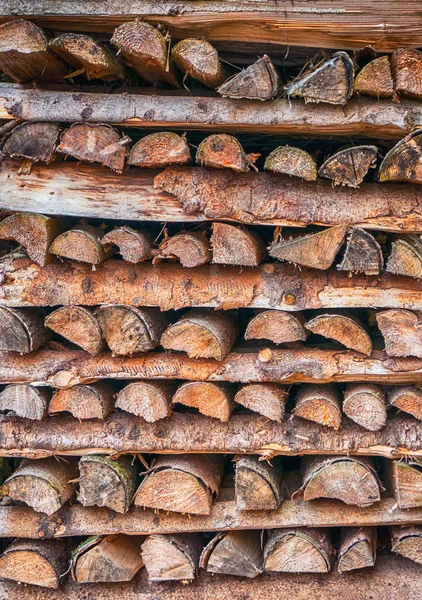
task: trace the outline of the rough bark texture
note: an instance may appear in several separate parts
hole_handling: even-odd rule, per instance
[[[154,254],[153,264],[157,264],[164,259],[178,259],[183,267],[190,268],[197,267],[211,262],[211,256],[210,243],[206,236],[206,232],[185,231],[181,231],[170,237],[165,236],[158,249]]]
[[[221,96],[235,99],[270,100],[275,98],[279,92],[280,83],[277,71],[270,58],[266,54],[251,65],[234,76],[218,87],[217,91]]]
[[[392,55],[391,60],[391,64],[394,82],[394,90],[396,94],[418,99],[422,99],[422,53],[414,49],[407,49],[399,48]]]
[[[276,458],[272,464],[265,461],[260,461],[257,457],[244,455],[236,458],[235,487],[236,509],[244,511],[269,510],[277,510],[283,501],[282,482],[282,473],[281,464]]]
[[[385,347],[386,353],[390,356],[411,356],[422,357],[422,331],[421,314],[407,310],[400,309],[377,312],[376,315],[377,323],[385,342]]]
[[[231,413],[234,407],[233,399],[234,393],[230,385],[223,383],[201,382],[188,382],[181,385],[177,390],[173,397],[172,404],[179,403],[189,407],[197,408],[200,413],[220,420],[224,422],[229,421]]]
[[[105,347],[100,328],[92,310],[81,306],[63,306],[50,313],[46,318],[44,324],[55,332],[83,349],[93,355],[99,354]]]
[[[422,527],[413,525],[409,527],[391,527],[391,548],[393,552],[411,560],[419,564],[422,564]]]
[[[309,153],[302,149],[285,145],[278,147],[269,154],[265,161],[264,170],[275,173],[279,173],[302,178],[308,181],[316,181],[317,177],[317,166],[315,161]]]
[[[265,244],[259,234],[252,230],[247,230],[246,228],[224,223],[213,223],[212,229],[211,244],[213,253],[211,261],[215,264],[220,264],[246,266],[257,266],[264,260],[267,255]]]
[[[134,229],[126,225],[115,228],[103,236],[101,240],[101,244],[106,252],[111,251],[115,251],[119,252],[124,260],[133,263],[138,263],[150,259],[152,255],[152,237],[148,232]]]
[[[171,405],[173,386],[173,382],[159,381],[139,381],[127,384],[117,395],[116,398],[115,407],[140,417],[149,423],[153,423],[167,417],[171,414]]]
[[[371,431],[379,431],[385,426],[387,418],[387,405],[385,393],[381,387],[375,384],[364,384],[358,383],[356,384],[348,384],[345,389],[342,408],[345,415],[362,427]]]
[[[391,273],[415,278],[422,279],[422,243],[418,235],[408,235],[399,238],[392,243],[392,248],[386,266],[386,271]]]
[[[289,239],[281,239],[275,242],[271,247],[269,253],[272,257],[299,265],[322,270],[326,270],[332,265],[345,237],[346,229],[344,226],[339,226],[320,231],[320,232],[308,235],[293,237]]]
[[[57,390],[53,395],[49,404],[48,411],[49,415],[53,415],[63,412],[69,412],[76,418],[80,420],[91,419],[103,419],[111,413],[114,407],[114,397],[115,389],[113,382],[102,381],[88,385],[78,385],[69,389]]]
[[[395,145],[386,155],[380,166],[379,173],[379,182],[393,182],[422,183],[421,153],[422,137],[422,129],[417,129]]]
[[[356,93],[381,99],[385,98],[389,99],[393,97],[394,89],[394,84],[391,70],[390,59],[388,56],[381,56],[366,64],[357,75],[354,82],[354,90]]]
[[[0,307],[0,350],[3,352],[14,352],[24,354],[35,351],[47,342],[49,336],[44,328],[44,314],[42,310],[37,308],[16,308]]]
[[[372,342],[370,336],[358,320],[351,315],[343,314],[321,314],[305,323],[305,327],[314,333],[341,343],[346,347],[370,357],[372,350]]]
[[[373,567],[375,564],[377,540],[377,532],[376,528],[371,528],[367,527],[361,528],[350,527],[341,530],[341,543],[338,554],[338,572],[342,573],[364,568]]]
[[[388,393],[388,405],[410,414],[419,420],[422,420],[422,390],[420,386],[396,386],[391,388]]]
[[[240,388],[235,397],[235,402],[274,421],[280,422],[283,418],[288,394],[285,388],[276,383],[251,383]]]
[[[240,143],[235,137],[225,134],[214,134],[207,137],[199,144],[196,155],[196,162],[202,166],[220,169],[230,169],[236,172],[240,173],[249,171],[250,167],[249,161]]]
[[[341,150],[336,153],[325,160],[318,172],[319,176],[325,178],[332,180],[333,185],[340,185],[355,188],[359,187],[370,168],[375,166],[379,149],[376,146],[360,145]]]
[[[263,557],[261,543],[261,535],[259,531],[232,531],[227,533],[219,533],[211,540],[203,550],[200,560],[200,567],[210,572],[214,573],[232,575],[240,577],[254,578],[262,572],[263,568]]]
[[[25,248],[30,259],[41,266],[45,266],[49,262],[49,258],[48,254],[50,245],[59,233],[59,223],[56,218],[33,213],[16,213],[7,217],[0,222],[0,239],[16,241]]]
[[[100,228],[82,223],[63,233],[56,237],[49,249],[49,252],[62,258],[87,263],[91,265],[97,265],[104,261],[108,256],[104,251],[100,243],[100,241],[104,234],[104,230]]]
[[[384,262],[382,251],[380,246],[376,239],[368,232],[363,229],[357,227],[353,227],[347,238],[344,254],[341,263],[336,267],[340,270],[352,271],[354,273],[364,273],[369,276],[372,275],[378,275],[383,268]]]
[[[304,317],[300,313],[292,314],[279,310],[264,310],[258,312],[248,323],[245,333],[245,339],[266,339],[278,344],[299,341],[305,341],[307,334],[304,328]]]
[[[387,474],[393,492],[398,505],[400,509],[408,509],[422,506],[422,473],[421,464],[418,459],[409,458],[407,461],[392,461],[387,464]]]
[[[329,385],[318,385],[308,384],[300,387],[295,399],[295,407],[293,413],[296,416],[336,429],[340,428],[342,419],[340,398],[337,391]]]
[[[171,57],[174,61],[176,65],[185,75],[197,80],[209,88],[214,89],[221,85],[227,79],[229,72],[220,60],[217,51],[209,42],[204,39],[195,39],[185,39],[177,43],[173,48],[171,52]]]
[[[139,140],[132,148],[128,160],[128,164],[139,167],[156,169],[163,168],[173,165],[187,165],[191,163],[191,152],[185,135],[181,136],[173,132],[158,132],[147,135]]]
[[[37,388],[27,384],[15,384],[6,386],[0,394],[0,410],[8,414],[32,420],[42,420],[47,414],[47,408],[50,396],[49,390],[42,388]]]
[[[335,551],[325,530],[309,529],[288,529],[284,530],[275,530],[270,533],[268,540],[264,549],[264,565],[265,571],[289,572],[298,573],[309,572],[318,573],[325,573],[329,572],[333,564],[334,560]]]
[[[196,533],[190,534],[179,533],[171,535],[150,535],[142,545],[142,556],[148,575],[149,581],[156,582],[180,580],[184,582],[192,581],[196,576],[198,570],[200,554],[203,546],[203,537]]]
[[[53,160],[60,129],[59,125],[55,123],[37,122],[26,122],[14,128],[6,140],[2,147],[3,154],[15,158],[22,158],[27,159],[32,162],[40,162],[48,163]]]

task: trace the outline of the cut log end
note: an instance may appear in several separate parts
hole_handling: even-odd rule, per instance
[[[262,568],[263,558],[261,544],[261,535],[259,531],[229,531],[231,532],[217,534],[208,544],[204,549],[201,555],[200,562],[200,566],[210,572],[214,573],[231,575],[250,578],[254,578],[262,572]]]
[[[404,96],[416,99],[422,99],[422,53],[415,49],[401,49],[395,51],[391,57],[391,65],[395,88],[395,93]]]
[[[418,386],[395,386],[390,389],[388,393],[388,405],[393,407],[399,410],[410,414],[419,420],[422,420],[422,389]]]
[[[183,267],[190,268],[196,267],[211,262],[211,257],[210,244],[205,233],[185,231],[182,231],[170,237],[166,237],[161,243],[153,260],[154,265],[164,259],[178,259]]]
[[[257,266],[264,260],[267,255],[265,245],[261,237],[255,231],[225,223],[217,223],[213,223],[212,231],[211,244],[213,251],[212,263],[216,264],[220,264],[246,266]]]
[[[197,80],[209,88],[214,89],[222,85],[229,75],[229,71],[223,66],[219,58],[217,50],[208,42],[203,39],[198,39],[188,38],[177,43],[171,51],[171,56],[177,66],[185,75]]]
[[[137,142],[131,150],[128,162],[131,165],[146,168],[158,169],[173,165],[189,165],[191,162],[191,152],[185,135],[181,136],[173,132],[159,132],[147,135]]]
[[[104,261],[107,257],[100,243],[101,238],[104,234],[103,230],[99,227],[94,227],[89,225],[81,224],[72,229],[63,233],[56,237],[49,249],[50,253],[67,259],[97,265]]]
[[[103,419],[112,412],[114,405],[114,393],[115,389],[113,383],[104,381],[88,385],[77,385],[71,388],[59,390],[55,392],[50,402],[48,409],[48,413],[52,415],[63,412],[69,412],[76,418],[80,420],[93,419]]]
[[[49,314],[45,320],[45,326],[51,329],[55,332],[83,349],[93,355],[97,355],[103,350],[105,345],[101,334],[101,330],[93,313],[90,309],[79,306],[66,306],[58,309]]]
[[[421,159],[422,147],[422,129],[417,129],[398,142],[385,156],[380,166],[378,178],[380,182],[389,182],[422,183],[422,163]]]
[[[314,333],[336,341],[348,348],[365,355],[370,356],[372,352],[372,342],[370,337],[358,320],[351,316],[339,314],[321,314],[304,324],[306,328]]]
[[[149,576],[149,580],[153,582],[181,580],[186,582],[195,579],[199,563],[199,559],[203,544],[202,536],[195,534],[152,535],[147,537],[146,541],[142,544],[142,558]]]
[[[393,552],[411,560],[419,564],[422,564],[422,527],[420,526],[413,525],[408,527],[392,527],[391,534],[391,547]]]
[[[342,529],[341,536],[341,542],[338,559],[338,572],[342,573],[374,566],[376,557],[377,531],[376,528],[362,527],[364,528],[351,528]]]
[[[300,313],[294,314],[279,310],[263,310],[250,320],[245,331],[245,340],[256,339],[266,339],[278,344],[300,341],[306,341],[307,334],[303,326],[304,320]]]
[[[16,213],[7,217],[0,222],[0,239],[15,241],[25,248],[30,259],[41,266],[45,266],[49,261],[49,249],[51,244],[59,232],[59,224],[56,218],[33,213]]]
[[[344,392],[343,411],[348,417],[361,426],[370,431],[379,431],[385,426],[387,417],[387,406],[385,394],[381,387],[374,384],[349,384]]]
[[[317,177],[317,166],[315,161],[310,154],[303,149],[289,146],[279,146],[269,154],[265,161],[264,170],[275,173],[280,173],[304,179],[308,181],[316,181]]]
[[[363,146],[354,146],[340,151],[329,157],[322,165],[319,170],[319,176],[325,178],[332,180],[333,185],[341,185],[356,188],[362,183],[365,176],[371,167],[375,165],[378,153],[377,146],[361,145]]]
[[[353,227],[347,238],[346,246],[342,260],[338,267],[339,270],[344,270],[356,273],[364,273],[369,276],[372,275],[378,275],[383,268],[384,262],[382,251],[379,244],[372,234],[361,228]]]
[[[252,383],[242,387],[237,393],[234,399],[236,403],[240,404],[246,408],[262,415],[273,421],[281,422],[284,416],[285,406],[287,399],[287,392],[285,388],[275,383]]]
[[[283,500],[282,489],[282,472],[280,462],[275,462],[272,465],[265,461],[259,461],[258,458],[251,456],[243,456],[236,459],[235,491],[236,505],[237,510],[274,510],[280,507]]]
[[[171,413],[172,386],[171,382],[150,381],[140,381],[128,384],[118,393],[116,398],[115,407],[135,415],[141,417],[147,422],[152,423],[168,417]]]
[[[8,352],[17,352],[22,354],[26,354],[38,349],[48,341],[48,335],[44,327],[44,314],[42,309],[34,308],[14,308],[0,307],[0,350]]]
[[[199,144],[196,155],[196,162],[202,166],[223,169],[230,169],[239,172],[247,172],[250,168],[250,163],[241,145],[235,137],[225,134],[214,134],[207,137]]]
[[[233,394],[230,385],[222,383],[202,382],[189,382],[181,385],[173,396],[173,404],[179,403],[190,407],[197,408],[201,414],[221,420],[219,421],[228,422],[234,406],[233,401]]]
[[[20,417],[32,420],[42,420],[47,414],[47,409],[49,398],[48,392],[43,388],[36,388],[29,384],[13,384],[7,386],[0,394],[0,411]]]
[[[294,415],[332,428],[336,430],[340,428],[342,419],[340,399],[336,391],[331,387],[327,385],[316,385],[308,384],[301,387],[296,397],[296,403],[293,413]]]
[[[408,235],[399,238],[393,242],[391,252],[386,265],[386,271],[398,275],[403,275],[419,279],[422,279],[422,242],[417,235]]]
[[[229,79],[216,90],[222,96],[237,99],[252,99],[265,101],[266,100],[274,99],[277,95],[279,91],[280,83],[277,71],[269,57],[265,55],[248,67]]]
[[[394,309],[378,312],[376,314],[377,323],[385,342],[385,348],[387,355],[391,356],[400,357],[413,356],[422,358],[422,327],[421,314],[409,310],[401,309]]]
[[[139,263],[150,259],[152,255],[152,236],[144,231],[136,230],[126,225],[120,227],[116,227],[111,231],[105,234],[102,238],[100,242],[106,253],[113,252],[116,248],[124,260],[133,263]]]
[[[366,64],[357,75],[354,82],[354,91],[359,94],[380,99],[384,98],[389,99],[393,97],[394,91],[394,84],[391,69],[390,60],[388,56],[381,56]]]
[[[275,530],[270,533],[267,543],[264,549],[264,561],[265,571],[300,573],[326,573],[330,571],[334,561],[334,550],[326,532],[323,530],[311,529],[286,529],[284,530]]]
[[[400,509],[418,508],[422,506],[422,465],[420,461],[416,459],[410,459],[406,460],[399,460],[389,461],[389,466],[388,473],[395,498]]]
[[[15,127],[6,140],[2,148],[3,153],[13,158],[23,158],[35,162],[40,161],[46,163],[53,161],[56,146],[60,131],[60,127],[57,123],[39,122],[26,122]]]

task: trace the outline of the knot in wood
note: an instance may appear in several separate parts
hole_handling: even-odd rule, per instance
[[[283,301],[285,304],[292,305],[296,303],[296,296],[294,293],[290,292],[283,294]]]
[[[265,363],[269,362],[272,358],[272,353],[270,349],[268,348],[264,348],[266,349],[261,350],[258,355],[258,360],[263,363]]]

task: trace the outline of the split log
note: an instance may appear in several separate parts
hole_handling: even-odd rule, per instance
[[[391,64],[394,82],[394,87],[395,93],[401,95],[412,98],[418,99],[422,99],[422,53],[415,49],[407,49],[399,48],[391,55]]]
[[[131,141],[127,136],[122,137],[116,129],[107,124],[85,123],[75,123],[63,132],[60,138],[60,143],[57,147],[57,152],[71,156],[79,160],[85,160],[89,162],[96,162],[108,167],[117,173],[122,173],[124,168],[127,151],[125,146]]]
[[[102,334],[113,354],[117,356],[126,356],[141,352],[146,352],[155,348],[160,344],[160,337],[165,330],[168,323],[168,319],[165,313],[161,313],[157,308],[138,308],[133,306],[117,305],[106,305],[99,308],[96,313],[97,320],[102,332]]]
[[[207,137],[199,144],[196,155],[196,162],[203,167],[209,167],[221,169],[230,169],[239,173],[250,171],[250,161],[239,141],[235,137],[225,134],[214,134]]]
[[[409,527],[391,527],[391,548],[393,552],[411,560],[419,564],[422,564],[422,526],[413,525]]]
[[[273,150],[268,156],[265,161],[264,170],[274,173],[279,173],[297,177],[310,181],[317,181],[317,166],[315,161],[311,155],[303,149],[285,145],[287,146],[280,146]]]
[[[102,79],[106,81],[112,81],[126,78],[123,66],[116,56],[106,47],[92,38],[86,35],[71,33],[64,33],[53,39],[49,43],[50,48],[67,63],[77,70],[66,77],[73,77],[81,74],[85,74],[88,80],[95,79]]]
[[[391,182],[422,183],[422,164],[421,157],[422,129],[417,129],[397,143],[385,156],[379,168],[379,182]]]
[[[364,527],[359,528],[352,527],[348,528],[343,528],[341,532],[341,543],[338,555],[338,572],[342,573],[364,568],[374,567],[376,558],[377,534],[376,528]]]
[[[374,97],[378,99],[389,99],[393,97],[394,91],[394,84],[391,69],[390,60],[389,56],[381,56],[366,64],[357,75],[354,82],[354,92],[362,95]]]
[[[387,466],[387,474],[395,498],[400,509],[418,508],[422,506],[422,464],[418,459],[410,457],[406,460],[396,460],[388,461]]]
[[[185,78],[189,76],[199,81],[204,85],[212,89],[215,89],[223,84],[231,73],[224,67],[219,58],[217,50],[208,42],[204,39],[198,39],[188,38],[177,43],[173,48],[171,52],[171,57],[179,69],[185,74]]]
[[[80,262],[85,262],[92,265],[97,265],[104,261],[108,256],[104,251],[100,243],[100,241],[104,234],[103,228],[80,223],[80,224],[65,232],[56,237],[49,249],[50,253],[61,257]]]
[[[370,357],[372,350],[372,343],[371,338],[358,319],[353,316],[345,314],[320,314],[309,321],[305,323],[305,327],[313,333],[336,341],[349,348]]]
[[[280,260],[287,261],[299,265],[322,270],[327,270],[333,263],[340,248],[343,243],[346,232],[346,227],[342,226],[336,226],[316,233],[303,236],[298,236],[288,239],[281,239],[272,245],[269,251],[269,255]]]
[[[383,268],[384,262],[382,251],[380,246],[376,239],[369,232],[357,227],[353,227],[347,238],[344,254],[341,263],[336,267],[340,270],[346,270],[355,273],[364,273],[369,276],[372,275],[378,275]]]
[[[262,310],[255,315],[248,323],[244,336],[246,340],[255,339],[266,339],[278,344],[306,340],[307,334],[304,328],[304,317],[299,313],[291,314],[281,310]]]
[[[129,165],[145,168],[159,169],[174,165],[189,165],[191,162],[191,152],[185,135],[181,136],[173,132],[158,132],[147,135],[139,140],[132,148],[128,160]]]
[[[111,231],[105,234],[102,238],[100,242],[106,252],[113,252],[116,247],[124,260],[133,263],[138,263],[150,259],[152,254],[152,237],[148,232],[134,229],[126,225],[120,227],[116,227]]]
[[[266,572],[317,573],[326,573],[330,571],[334,561],[335,552],[326,530],[308,529],[283,529],[271,531],[264,550],[264,567]]]
[[[353,80],[354,68],[351,60],[347,53],[343,52],[336,52],[332,57],[316,67],[310,70],[284,87],[288,96],[293,98],[297,97],[302,98],[308,103],[320,103],[320,102],[332,104],[345,105],[352,95],[353,91]]]
[[[403,309],[396,309],[376,312],[376,318],[379,329],[384,339],[386,353],[390,356],[402,357],[405,356],[411,356],[422,357],[422,332],[421,313]]]
[[[201,414],[218,419],[224,422],[229,421],[231,413],[234,407],[233,398],[234,394],[230,385],[231,384],[206,382],[188,382],[181,385],[177,390],[173,397],[172,404],[179,403],[189,407],[197,408]]]
[[[277,97],[280,86],[280,80],[276,69],[270,58],[266,54],[254,63],[229,79],[217,88],[217,91],[221,96],[236,99],[247,99],[264,101],[273,99]]]
[[[224,359],[230,351],[237,335],[237,327],[234,318],[229,314],[222,311],[218,312],[201,309],[194,309],[189,311],[180,319],[165,330],[161,337],[161,345],[166,349],[176,350],[186,352],[190,358],[213,358],[220,361]]]
[[[23,460],[19,466],[0,488],[0,497],[4,500],[24,503],[39,512],[51,515],[60,509],[63,504],[73,496],[74,490],[72,483],[76,475],[76,464],[67,460],[60,460],[54,457],[37,460]]]
[[[418,235],[408,235],[399,238],[392,243],[392,249],[387,261],[386,271],[395,274],[422,279],[422,242]]]
[[[235,490],[236,508],[239,510],[253,511],[260,510],[275,510],[279,508],[283,500],[282,485],[282,472],[281,463],[276,460],[273,465],[266,461],[260,461],[256,456],[236,456],[235,477]]]
[[[170,237],[165,236],[154,256],[153,261],[154,265],[164,259],[178,259],[183,267],[190,268],[197,267],[211,262],[211,257],[210,244],[205,232],[185,231],[181,231]]]
[[[49,392],[43,388],[37,388],[27,384],[7,385],[0,394],[0,410],[8,414],[32,420],[42,420],[47,414],[47,409],[49,398]]]
[[[295,399],[295,406],[293,413],[296,417],[300,417],[332,428],[338,430],[341,426],[342,417],[341,410],[341,404],[339,395],[335,389],[328,385],[320,385],[306,384],[300,387]]]
[[[8,137],[3,145],[2,150],[3,154],[15,158],[21,158],[25,159],[19,173],[27,173],[30,169],[33,163],[40,161],[47,164],[54,160],[56,146],[60,131],[60,127],[57,123],[37,122],[26,122],[15,127]]]
[[[344,392],[344,396],[342,408],[345,415],[361,426],[370,431],[379,431],[386,425],[387,415],[387,407],[386,396],[382,388],[375,384],[348,384]]]
[[[100,328],[92,310],[81,306],[63,306],[50,313],[46,318],[44,324],[53,331],[80,347],[92,355],[98,355],[105,347]]]
[[[232,531],[225,533],[218,533],[207,545],[203,550],[200,559],[200,567],[210,572],[214,573],[232,575],[240,577],[254,578],[262,572],[263,568],[263,556],[261,544],[261,531]]]
[[[225,223],[213,223],[212,229],[211,244],[213,252],[212,262],[215,264],[220,264],[246,266],[257,266],[266,258],[267,254],[266,248],[264,242],[257,232],[241,227]]]
[[[55,218],[33,213],[16,213],[7,217],[0,222],[0,239],[5,240],[15,241],[25,248],[30,259],[41,266],[45,266],[49,261],[49,247],[59,232],[59,221]]]
[[[123,514],[127,512],[135,494],[137,475],[137,467],[133,463],[133,458],[129,456],[123,456],[114,460],[108,457],[97,455],[81,456],[79,463],[79,472],[80,470],[78,500],[84,507],[93,506],[106,507],[116,512]]]
[[[102,381],[88,385],[78,385],[68,389],[56,390],[51,399],[48,409],[48,414],[53,415],[64,412],[69,412],[76,418],[80,420],[91,419],[103,419],[109,415],[113,410],[114,406],[114,398],[115,388],[112,382]]]
[[[167,40],[156,27],[144,21],[133,20],[122,24],[116,28],[111,39],[111,43],[117,48],[124,62],[146,81],[153,83],[156,82],[165,82],[173,86],[179,87],[172,63],[168,59],[169,51],[167,47]]]
[[[135,495],[134,502],[135,506],[141,506],[161,510],[199,515],[206,515],[210,514],[213,499],[217,496],[223,475],[223,458],[218,455],[209,455],[188,454],[184,455],[177,455],[161,456],[156,459],[150,470],[141,483]]]
[[[149,423],[153,423],[160,420],[168,417],[171,413],[171,405],[173,386],[171,382],[161,381],[139,381],[128,384],[117,394],[116,398],[115,407],[140,417]]]
[[[6,579],[38,586],[54,589],[58,589],[68,570],[67,546],[63,540],[17,540],[8,546],[0,557],[0,577]]]
[[[363,181],[370,168],[374,168],[377,159],[378,149],[376,146],[364,145],[354,146],[339,151],[327,158],[319,169],[318,173],[320,177],[326,178],[332,180],[333,185],[340,185],[354,188],[358,188]]]
[[[169,535],[149,535],[142,545],[141,554],[150,581],[155,582],[180,580],[186,582],[195,579],[198,570],[200,554],[203,546],[203,537],[196,533],[186,534],[180,533]]]
[[[0,26],[0,68],[13,79],[20,83],[28,82],[33,80],[50,81],[62,80],[67,72],[66,66],[49,51],[47,38],[44,33],[38,26],[31,22],[19,19],[7,22]]]
[[[131,581],[136,574],[143,566],[143,562],[140,553],[141,537],[120,535],[97,536],[84,541],[73,551],[70,564],[72,579],[78,583],[118,582]]]
[[[418,420],[422,420],[422,388],[418,386],[398,386],[390,388],[388,395],[388,405],[410,414]]]
[[[286,389],[276,383],[251,383],[240,388],[234,399],[235,402],[247,408],[264,416],[273,421],[281,422],[284,416],[285,406],[287,399],[287,393]]]
[[[26,354],[36,350],[45,344],[48,340],[48,335],[44,327],[44,314],[42,309],[34,308],[16,308],[0,307],[0,350],[8,352],[17,352],[22,354]]]

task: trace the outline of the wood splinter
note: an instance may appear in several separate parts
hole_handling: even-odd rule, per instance
[[[335,552],[326,530],[309,528],[305,529],[277,529],[270,532],[264,551],[264,561],[265,572],[314,573],[326,573],[330,571],[334,562]]]
[[[411,235],[403,236],[393,241],[390,255],[387,261],[386,271],[398,275],[403,275],[415,278],[422,279],[422,241],[419,236],[410,234]]]
[[[336,430],[340,428],[342,419],[340,398],[336,390],[329,385],[323,385],[305,384],[299,388],[295,401],[295,406],[293,413],[296,417],[300,417],[332,428]]]
[[[417,129],[398,142],[385,156],[380,166],[378,178],[380,182],[389,182],[422,183],[422,162],[421,157],[422,135],[422,129]]]
[[[107,233],[101,238],[100,242],[106,253],[110,253],[119,252],[124,260],[133,263],[139,263],[150,259],[152,255],[152,237],[148,232],[134,229],[126,225],[120,227],[116,227],[111,231]]]
[[[383,254],[380,245],[372,234],[365,230],[357,227],[353,227],[347,237],[345,251],[341,263],[336,267],[340,270],[350,271],[354,273],[364,273],[369,276],[372,275],[377,275],[382,271],[384,264]]]
[[[336,341],[348,348],[365,355],[370,356],[372,352],[372,342],[370,336],[359,321],[353,316],[346,314],[327,314],[318,315],[306,323],[305,327],[314,333]]]
[[[100,241],[104,234],[104,230],[100,227],[95,227],[81,222],[80,224],[65,232],[56,237],[49,249],[50,253],[66,259],[73,260],[80,262],[85,262],[94,266],[103,262],[108,256],[102,247]]]
[[[377,541],[377,532],[376,528],[364,527],[357,528],[351,527],[341,529],[341,542],[338,557],[338,572],[342,573],[364,568],[375,566]]]
[[[205,232],[185,231],[181,231],[172,236],[166,236],[160,244],[158,250],[154,252],[153,264],[156,264],[165,259],[178,259],[184,268],[192,268],[206,264],[211,261],[211,255],[210,244]]]
[[[191,152],[185,135],[181,136],[173,132],[158,132],[147,135],[139,140],[132,148],[128,160],[129,165],[147,168],[158,169],[173,165],[189,165],[191,162]]]
[[[402,309],[393,309],[375,313],[376,317],[377,323],[385,342],[385,350],[388,356],[401,357],[414,356],[422,359],[422,314],[418,312]]]
[[[307,181],[317,181],[317,166],[315,161],[310,154],[303,149],[286,145],[287,146],[280,146],[273,150],[268,156],[265,161],[264,170],[269,172],[285,174],[303,179]]]
[[[105,345],[101,331],[92,309],[80,306],[63,306],[50,313],[46,318],[44,324],[55,332],[78,346],[92,355],[97,355],[104,349]]]
[[[304,328],[304,317],[299,313],[290,313],[280,310],[263,310],[258,312],[248,323],[244,336],[246,340],[255,339],[266,339],[278,344],[300,341],[306,341],[307,333]]]
[[[267,255],[267,251],[264,243],[260,235],[254,231],[241,226],[237,226],[225,223],[214,222],[212,226],[211,244],[213,251],[212,260],[213,264],[220,264],[246,266],[257,266],[264,260]]]
[[[387,415],[387,403],[385,393],[381,387],[375,384],[363,383],[347,384],[344,394],[343,404],[342,408],[345,415],[361,426],[370,431],[379,431],[386,425]]]
[[[8,414],[32,420],[42,420],[47,414],[47,410],[49,399],[49,392],[44,388],[36,388],[29,384],[12,384],[5,387],[0,394],[0,411],[4,412]]]
[[[388,99],[393,98],[394,90],[394,84],[391,69],[390,60],[389,56],[381,56],[366,64],[357,75],[354,82],[354,91],[359,94],[372,97],[379,99]]]
[[[340,185],[355,188],[359,187],[368,171],[375,166],[379,149],[375,146],[365,145],[353,146],[339,151],[326,159],[318,171],[319,176],[333,181],[333,185]]]
[[[187,38],[177,43],[173,48],[171,52],[171,58],[179,69],[185,74],[185,78],[189,76],[195,79],[211,89],[215,89],[221,85],[226,81],[230,74],[229,70],[223,65],[219,58],[217,50],[208,42],[202,39]]]
[[[406,509],[422,507],[422,462],[417,458],[413,459],[410,457],[403,460],[392,460],[387,462],[387,474],[395,498],[400,509]]]
[[[418,99],[422,99],[422,53],[415,49],[407,49],[399,48],[391,55],[391,66],[394,82],[394,90],[395,94],[402,95],[411,98]]]
[[[259,460],[256,456],[243,455],[235,458],[235,491],[236,509],[248,511],[252,510],[276,510],[281,504],[283,500],[282,485],[282,470],[279,458],[273,460],[272,464]]]
[[[12,158],[21,158],[25,159],[17,174],[29,174],[33,164],[39,161],[43,162],[47,164],[54,160],[56,146],[60,131],[60,127],[57,123],[37,122],[26,122],[15,127],[6,140],[2,148],[3,154]]]
[[[241,577],[254,578],[262,572],[263,568],[263,556],[261,542],[261,532],[256,530],[250,530],[248,531],[230,531],[217,534],[205,547],[202,552],[200,559],[200,566],[209,572],[236,576]]]
[[[173,397],[172,404],[179,403],[189,407],[197,408],[201,414],[212,417],[224,422],[229,421],[231,413],[234,407],[233,398],[233,392],[230,384],[210,382],[194,382],[183,383],[177,390]]]
[[[240,143],[235,137],[225,134],[214,134],[207,137],[199,144],[196,155],[196,162],[202,166],[221,169],[230,169],[237,172],[246,172],[250,170],[250,166],[255,159],[256,155],[251,157],[246,155]]]
[[[36,350],[48,342],[49,336],[47,331],[44,327],[44,313],[42,309],[36,308],[16,308],[0,307],[0,351],[13,352],[17,352],[21,354],[27,354]]]
[[[153,582],[170,581],[178,580],[187,582],[195,579],[199,565],[199,560],[203,545],[203,539],[201,535],[196,533],[187,534],[181,533],[165,535],[157,534],[148,536],[142,546],[141,553],[144,564],[148,573],[149,580]]]
[[[80,420],[93,419],[104,419],[113,411],[115,387],[112,382],[102,381],[87,385],[77,385],[67,389],[62,389],[55,391],[51,399],[48,409],[48,414],[53,415],[64,412],[69,412],[76,418]]]
[[[235,397],[234,401],[248,409],[258,413],[273,421],[281,422],[284,416],[286,400],[288,395],[285,388],[276,383],[251,383],[240,388]]]
[[[137,381],[128,384],[116,395],[115,407],[135,415],[142,418],[147,422],[152,423],[168,417],[171,413],[171,407],[173,387],[172,382],[162,381]]]
[[[19,244],[24,247],[30,259],[41,266],[45,266],[50,260],[49,249],[53,241],[59,233],[60,229],[59,220],[55,218],[33,213],[15,213],[3,219],[0,223],[0,239],[4,240],[15,241]]]
[[[422,388],[419,386],[414,386],[411,385],[407,386],[395,386],[391,387],[388,393],[388,405],[406,413],[410,414],[418,420],[422,420]]]
[[[270,58],[266,54],[251,65],[237,74],[230,78],[217,88],[217,91],[221,96],[236,99],[251,99],[264,101],[274,99],[278,94],[280,86],[280,80],[276,69]]]
[[[419,564],[422,564],[422,526],[414,525],[406,527],[395,526],[391,528],[391,551],[405,557]]]

